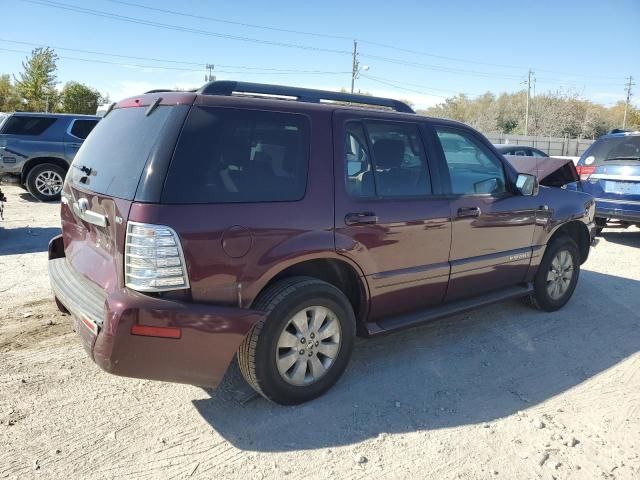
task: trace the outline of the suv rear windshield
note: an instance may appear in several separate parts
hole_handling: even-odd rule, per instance
[[[40,135],[48,128],[55,123],[57,119],[54,117],[32,116],[22,115],[13,115],[3,122],[0,133],[6,134],[23,135],[31,135],[33,136]]]
[[[306,189],[309,149],[308,118],[302,115],[267,111],[204,107],[192,107],[181,135],[167,175],[162,197],[163,203],[217,203],[295,201],[303,197]]]
[[[598,166],[606,163],[637,163],[640,159],[640,135],[632,136],[625,136],[602,138],[597,141],[587,149],[580,159],[579,165],[594,165]]]
[[[163,128],[173,108],[169,106],[159,106],[149,116],[144,115],[148,108],[138,107],[115,109],[97,124],[76,155],[67,178],[70,183],[97,193],[130,200],[134,198],[137,187],[148,158],[157,140],[161,137]]]

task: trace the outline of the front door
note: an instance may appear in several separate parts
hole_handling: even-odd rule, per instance
[[[439,182],[433,182],[419,122],[399,122],[376,118],[364,119],[353,113],[341,111],[334,114],[335,216],[335,235],[337,252],[355,261],[365,274],[370,291],[371,302],[369,322],[441,303],[444,297],[449,275],[449,252],[451,236],[448,200],[434,193],[439,193]]]
[[[536,217],[535,199],[519,195],[513,191],[500,156],[494,153],[479,135],[469,129],[436,125],[435,129],[446,174],[450,199],[450,213],[452,220],[452,238],[450,258],[451,275],[445,301],[455,300],[514,285],[523,282],[530,262],[532,251],[531,247]]]

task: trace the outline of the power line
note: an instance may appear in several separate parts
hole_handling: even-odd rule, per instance
[[[106,0],[112,3],[129,6],[141,9],[190,18],[257,29],[302,35],[322,38],[326,38],[351,41],[352,37],[343,35],[331,34],[289,29],[259,24],[243,22],[201,15],[192,14],[175,10],[165,9],[122,0]],[[517,70],[524,70],[526,67],[516,65],[487,62],[456,57],[434,54],[403,47],[396,46],[380,42],[359,38],[354,39],[360,43],[417,55],[465,63]],[[563,75],[570,76],[585,77],[580,73],[557,72],[553,70],[537,69],[538,71]],[[614,76],[590,75],[591,78],[618,79]]]
[[[37,47],[49,47],[58,50],[107,56],[118,58],[179,64],[201,67],[206,64],[204,62],[184,61],[169,59],[164,59],[145,57],[117,54],[105,52],[64,47],[57,46],[53,45],[28,42],[0,38],[0,42],[4,42]],[[290,73],[313,74],[345,74],[349,71],[337,71],[305,70],[267,67],[257,67],[222,64],[216,64],[220,67],[227,68],[234,68],[252,70],[258,70],[268,72],[281,72]],[[15,50],[16,52],[25,53],[31,52]],[[147,67],[154,68],[152,65]]]
[[[363,76],[369,79],[376,80],[383,82],[387,82],[397,87],[399,85],[405,85],[411,87],[415,87],[423,90],[418,93],[423,93],[436,96],[441,96],[434,93],[427,92],[427,90],[431,90],[449,93],[455,95],[459,94],[472,95],[481,95],[481,93],[461,92],[453,90],[437,88],[408,82],[385,78],[383,77],[367,74]]]
[[[413,93],[424,95],[434,96],[442,98],[447,98],[447,96],[435,94],[428,93],[409,88],[403,87],[391,82],[367,75],[360,74],[365,78],[374,82],[392,87],[401,90],[407,91]]]
[[[202,68],[197,69],[191,68],[175,67],[171,67],[159,65],[148,65],[114,62],[103,60],[64,56],[57,56],[62,59],[94,63],[113,65],[129,68],[133,67],[140,68],[156,69],[176,71],[201,72]],[[246,67],[253,71],[239,71],[215,70],[219,73],[234,74],[263,74],[267,73],[273,75],[309,74],[338,74],[343,75],[349,73],[348,71],[334,72],[310,71],[306,72],[302,71],[273,71],[269,70],[265,71],[258,70],[253,67]],[[5,51],[26,54],[32,53],[30,51],[4,48],[0,48],[1,51]],[[244,67],[235,67],[238,68],[246,68]]]
[[[96,16],[130,23],[143,25],[170,30],[196,34],[213,37],[266,45],[290,48],[311,51],[340,54],[351,54],[351,52],[343,50],[331,49],[290,43],[265,40],[248,37],[227,34],[223,34],[215,32],[153,21],[86,8],[48,0],[21,0],[21,1],[38,5],[51,7],[83,14]]]

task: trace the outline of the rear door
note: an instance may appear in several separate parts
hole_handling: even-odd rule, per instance
[[[66,130],[64,136],[64,147],[66,160],[70,163],[74,158],[82,144],[89,134],[98,123],[98,119],[73,119]]]
[[[523,281],[529,265],[532,251],[531,247],[537,208],[533,206],[537,200],[511,193],[507,171],[501,157],[493,152],[481,136],[470,129],[445,125],[435,125],[435,140],[440,148],[439,153],[442,160],[452,222],[452,237],[450,257],[451,273],[446,302],[517,284]]]
[[[382,118],[364,118],[360,115],[344,111],[334,112],[335,218],[336,250],[354,261],[364,270],[371,296],[371,321],[438,304],[443,300],[449,275],[448,259],[451,235],[448,201],[439,196],[439,182],[434,180],[434,171],[429,168],[428,160],[430,156],[423,141],[421,124],[417,121],[398,122]]]

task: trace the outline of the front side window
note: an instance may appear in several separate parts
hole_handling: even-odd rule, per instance
[[[296,201],[303,198],[306,190],[309,149],[309,121],[304,115],[265,111],[204,107],[194,107],[190,112],[182,132],[168,172],[162,197],[163,203],[219,203]]]
[[[449,172],[452,193],[462,195],[485,194],[503,194],[506,190],[505,174],[502,163],[490,150],[470,134],[460,130],[443,127],[435,127],[442,148]]]
[[[98,120],[75,120],[69,132],[74,136],[80,139],[86,139],[89,134],[97,124]]]
[[[52,125],[56,122],[56,118],[39,116],[15,115],[8,118],[2,125],[2,129],[1,133],[6,134],[24,135],[35,136],[40,135]]]
[[[417,125],[376,121],[354,122],[347,123],[345,142],[345,161],[347,173],[347,189],[351,195],[362,197],[411,197],[431,194],[431,187],[426,159]]]

